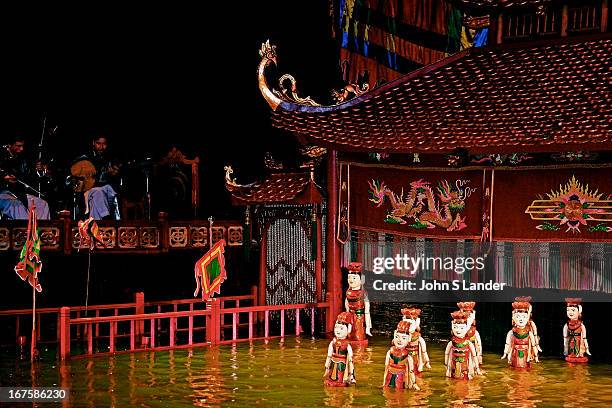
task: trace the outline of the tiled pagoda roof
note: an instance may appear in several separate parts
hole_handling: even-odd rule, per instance
[[[475,153],[512,151],[537,152],[581,150],[612,150],[612,96],[610,92],[612,41],[610,34],[603,34],[596,37],[541,43],[533,43],[469,49],[413,72],[373,90],[363,93],[348,101],[334,106],[320,106],[310,100],[289,98],[289,94],[270,90],[260,74],[260,90],[273,109],[272,117],[273,125],[296,134],[310,143],[343,151],[414,152],[449,152],[461,147]],[[272,46],[274,64],[276,55]]]
[[[321,203],[323,199],[318,187],[309,174],[302,172],[295,172],[291,173],[274,173],[267,176],[263,181],[245,185],[239,185],[226,176],[226,189],[230,192],[233,205],[261,205],[278,203],[293,204],[306,204]]]

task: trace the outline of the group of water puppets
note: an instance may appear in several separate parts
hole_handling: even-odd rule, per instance
[[[353,262],[346,269],[349,287],[346,293],[345,307],[346,311],[338,314],[334,328],[334,337],[329,345],[325,364],[324,385],[334,387],[343,387],[356,383],[352,346],[367,346],[367,335],[371,335],[370,305],[362,285],[361,263]],[[401,310],[402,319],[397,325],[393,338],[391,347],[386,354],[383,387],[420,390],[416,380],[422,373],[425,368],[431,368],[425,341],[420,334],[420,308],[405,308]],[[460,302],[456,304],[460,309],[450,314],[452,337],[446,348],[444,361],[447,377],[463,380],[469,380],[485,372],[481,370],[482,360],[482,346],[480,336],[476,328],[475,309],[475,302]],[[508,365],[517,369],[529,369],[532,362],[539,363],[538,354],[541,350],[536,325],[532,319],[531,297],[518,297],[512,304],[512,329],[507,333],[502,359],[507,358]],[[572,363],[587,363],[590,353],[587,340],[586,329],[582,321],[581,299],[566,299],[568,321],[563,328],[565,360]]]

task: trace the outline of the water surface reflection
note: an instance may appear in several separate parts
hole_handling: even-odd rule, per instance
[[[510,407],[612,405],[612,365],[600,364],[571,366],[561,359],[544,358],[529,371],[512,370],[494,354],[485,354],[486,375],[470,381],[449,380],[444,375],[443,344],[429,344],[429,352],[433,367],[417,380],[421,391],[383,390],[384,357],[389,345],[388,339],[374,339],[369,346],[355,351],[357,386],[345,388],[325,388],[322,383],[328,340],[288,339],[284,341],[246,343],[218,347],[118,355],[111,357],[72,361],[57,366],[49,355],[32,370],[28,361],[16,361],[5,352],[0,359],[2,385],[70,386],[72,398],[62,406],[95,407],[103,406],[116,407],[137,406],[152,407],[183,406],[316,406],[344,407],[355,406],[432,406],[477,407],[503,404]]]

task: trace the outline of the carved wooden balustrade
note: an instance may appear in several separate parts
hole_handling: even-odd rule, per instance
[[[99,253],[161,253],[171,251],[195,249],[204,249],[208,247],[211,234],[209,222],[204,220],[170,221],[162,213],[156,221],[98,221],[99,230],[105,245],[97,244],[95,249]],[[42,250],[70,254],[82,249],[77,223],[64,215],[60,220],[44,221],[38,222]],[[0,253],[5,252],[20,250],[26,240],[27,226],[27,220],[21,221],[0,221]],[[240,221],[214,221],[212,228],[212,243],[224,238],[229,247],[241,246],[243,237],[243,227]]]

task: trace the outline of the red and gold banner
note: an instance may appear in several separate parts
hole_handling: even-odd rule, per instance
[[[342,195],[341,203],[348,201],[350,228],[427,238],[452,239],[470,239],[482,241],[527,241],[560,242],[566,241],[587,242],[597,241],[612,242],[612,167],[576,166],[572,168],[537,168],[511,169],[507,168],[465,169],[419,169],[397,166],[370,165],[351,163],[348,187],[351,196]]]
[[[493,237],[499,241],[612,241],[612,168],[593,168],[551,169],[496,171],[494,176]]]
[[[439,171],[373,166],[350,165],[350,221],[353,228],[381,231],[411,236],[464,239],[482,239],[483,170],[461,171]]]

